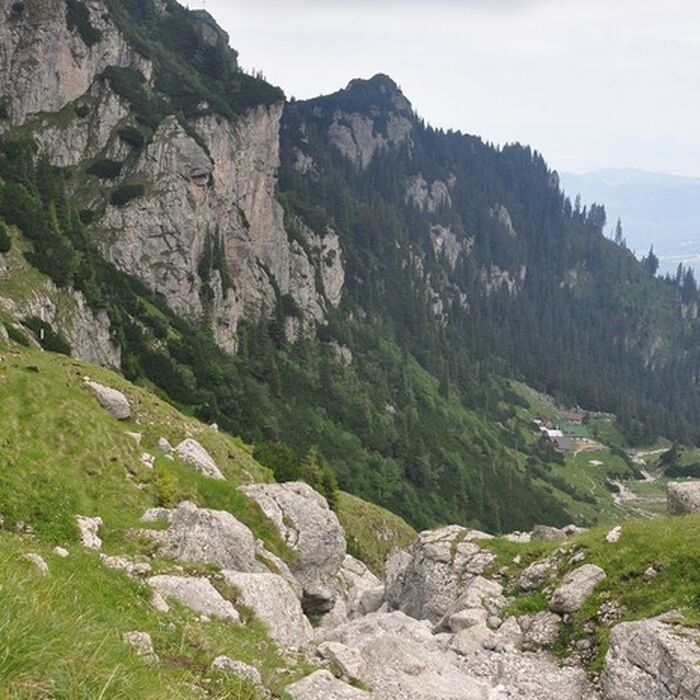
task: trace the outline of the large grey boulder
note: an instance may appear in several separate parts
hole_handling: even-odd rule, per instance
[[[173,513],[167,530],[160,534],[161,547],[159,554],[180,561],[205,563],[232,570],[250,572],[258,570],[255,537],[248,527],[241,523],[230,512],[205,509],[201,509],[191,502],[182,502]]]
[[[660,619],[654,619],[620,624],[612,629],[610,645],[601,679],[605,700],[697,700],[700,696],[700,633],[697,629],[671,624]]]
[[[550,610],[557,613],[572,613],[580,609],[586,600],[593,592],[598,583],[606,578],[606,574],[603,569],[595,565],[585,565],[576,569],[565,576],[561,584],[554,592],[550,602]]]
[[[289,584],[279,575],[267,573],[244,573],[225,570],[222,575],[226,584],[234,588],[238,594],[237,602],[251,609],[267,628],[271,639],[283,647],[295,649],[307,643],[313,635],[313,629],[304,614],[299,600]]]
[[[700,511],[700,481],[692,481],[688,482],[672,482],[667,485],[667,507],[670,515],[682,515]]]
[[[202,445],[196,440],[192,438],[188,438],[179,443],[175,448],[176,454],[186,463],[192,466],[203,475],[216,480],[224,480],[225,478],[214,460]]]
[[[113,417],[119,420],[128,420],[131,416],[131,407],[125,395],[119,391],[90,380],[86,380],[85,385],[95,397],[102,407],[106,409]]]
[[[292,700],[369,700],[371,696],[369,692],[356,688],[337,679],[330,672],[323,670],[319,670],[295,683],[286,687],[285,691]]]
[[[230,601],[226,600],[206,578],[184,576],[160,575],[149,578],[147,582],[152,589],[164,599],[174,600],[193,611],[207,617],[216,617],[236,623],[240,622],[240,616]]]
[[[565,530],[545,525],[536,525],[531,532],[531,539],[534,541],[552,541],[563,540],[567,538],[567,533]]]
[[[457,612],[454,607],[460,597],[468,588],[471,581],[482,574],[497,559],[494,554],[481,548],[473,539],[484,535],[459,526],[449,526],[440,529],[422,532],[412,547],[409,558],[398,556],[390,562],[391,570],[387,582],[387,600],[390,606],[418,619],[428,619],[437,624],[447,613]]]
[[[346,555],[346,542],[344,533],[335,514],[329,507],[325,499],[308,485],[300,482],[291,482],[282,484],[257,484],[241,487],[242,491],[255,500],[279,531],[286,543],[296,552],[297,558],[290,568],[303,590],[303,602],[305,611],[310,614],[324,614],[332,609],[338,596],[336,578]]]
[[[377,611],[384,601],[384,586],[379,578],[372,573],[365,564],[347,553],[344,559],[338,576],[340,591],[346,603],[347,616],[351,618]]]
[[[481,700],[488,697],[488,685],[475,680],[461,669],[459,657],[444,647],[439,638],[431,633],[431,624],[426,621],[418,621],[398,611],[390,613],[375,613],[356,619],[329,631],[321,631],[317,637],[317,647],[320,654],[327,657],[328,653],[340,654],[351,674],[372,690],[371,697],[375,700]]]

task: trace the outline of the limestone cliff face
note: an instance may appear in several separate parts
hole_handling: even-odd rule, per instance
[[[341,245],[333,231],[313,231],[300,224],[294,237],[287,234],[284,212],[276,197],[280,122],[284,103],[250,109],[240,117],[230,119],[211,113],[184,123],[183,118],[166,117],[137,157],[117,136],[118,129],[135,123],[129,103],[113,92],[108,82],[99,78],[108,66],[139,70],[148,88],[153,89],[153,65],[134,50],[112,21],[105,0],[85,1],[94,35],[90,47],[75,27],[69,28],[66,0],[0,0],[0,98],[9,116],[0,122],[0,132],[19,124],[30,128],[40,151],[58,167],[82,167],[88,160],[108,159],[124,163],[119,181],[139,181],[147,187],[144,195],[119,208],[108,204],[109,187],[90,188],[90,208],[101,215],[94,226],[103,254],[121,270],[135,276],[165,298],[172,309],[194,323],[208,325],[223,348],[236,351],[236,330],[241,319],[272,315],[283,296],[293,300],[287,334],[308,333],[324,321],[327,309],[340,303],[344,280]],[[199,13],[197,28],[205,40],[215,46],[227,41],[227,36],[206,13]],[[236,53],[230,52],[231,69],[236,70]]]

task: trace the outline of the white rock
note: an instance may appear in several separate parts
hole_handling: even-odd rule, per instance
[[[167,613],[170,611],[170,607],[164,597],[158,592],[154,590],[151,597],[151,605],[157,612],[162,613]]]
[[[155,465],[155,456],[148,453],[143,453],[141,457],[141,461],[144,466],[149,469],[153,469]]]
[[[62,547],[58,546],[56,546],[53,551],[55,555],[61,558],[65,558],[69,557],[70,554],[68,550]]]
[[[132,439],[138,447],[141,444],[143,437],[142,433],[134,432],[126,432],[126,435]]]
[[[76,520],[79,530],[81,544],[86,548],[96,550],[102,549],[102,541],[98,535],[98,529],[102,526],[103,522],[100,517],[92,517],[77,515]]]
[[[317,651],[320,657],[335,664],[340,670],[345,678],[348,680],[359,678],[362,674],[364,662],[362,655],[358,650],[337,642],[324,642],[318,646]]]
[[[700,481],[690,481],[686,482],[672,482],[667,485],[667,505],[669,514],[674,515],[682,515],[695,512],[700,511]]]
[[[237,602],[253,610],[254,614],[265,624],[271,639],[283,647],[296,649],[307,643],[313,635],[312,627],[304,615],[298,598],[288,584],[281,576],[273,574],[245,573],[230,571],[222,571],[224,582],[234,588],[239,595]]]
[[[622,526],[617,526],[607,533],[606,538],[606,542],[613,544],[618,543],[622,535]]]
[[[240,616],[230,601],[224,599],[221,595],[207,579],[183,576],[161,575],[152,577],[147,580],[148,584],[165,599],[175,600],[196,613],[228,620],[236,624],[240,622]]]
[[[346,545],[344,533],[334,512],[330,510],[325,499],[308,485],[300,482],[291,482],[283,484],[258,484],[240,487],[242,491],[255,500],[277,528],[285,541],[297,554],[296,561],[289,567],[303,589],[303,602],[305,611],[310,614],[323,614],[332,609],[338,596],[336,577],[345,559]]]
[[[486,610],[482,608],[469,608],[450,615],[448,618],[448,626],[455,634],[478,625],[486,625],[488,614]]]
[[[225,478],[216,463],[203,446],[197,441],[192,438],[187,438],[175,447],[175,451],[183,461],[192,466],[202,474],[210,478],[218,480],[224,480]]]
[[[131,409],[128,401],[125,395],[121,392],[93,381],[86,381],[85,384],[101,405],[115,418],[119,420],[128,420],[131,416]]]
[[[559,613],[571,613],[579,610],[588,597],[592,594],[597,584],[606,578],[606,572],[598,566],[588,564],[576,569],[568,574],[563,580],[561,585],[555,590],[550,602],[550,610]]]
[[[170,517],[170,525],[166,531],[158,534],[158,539],[161,543],[159,555],[186,562],[200,562],[234,570],[252,572],[257,570],[255,538],[249,528],[241,523],[227,511],[219,511],[199,508],[191,502],[182,502]]]
[[[49,575],[49,569],[48,565],[42,556],[36,553],[28,553],[23,555],[23,558],[28,561],[31,562],[42,575]]]
[[[293,700],[370,700],[370,693],[353,687],[335,678],[329,671],[319,670],[295,683],[286,687],[284,692]]]
[[[556,643],[559,637],[562,624],[562,620],[557,614],[547,611],[521,617],[519,620],[520,625],[524,633],[523,643],[526,648],[533,649],[550,647]]]
[[[169,441],[165,437],[160,437],[158,440],[157,445],[160,450],[167,453],[171,452],[173,448]]]
[[[521,573],[518,584],[521,590],[528,592],[540,589],[547,581],[552,572],[553,565],[551,561],[547,559],[541,562],[535,562],[529,566]]]
[[[159,659],[154,649],[151,637],[148,633],[140,631],[125,632],[122,636],[122,640],[130,646],[131,646],[135,653],[149,663],[158,663]]]
[[[169,522],[171,521],[175,511],[173,509],[161,508],[151,508],[145,512],[141,519],[142,522],[149,522],[149,523],[161,521],[161,520]]]
[[[607,654],[601,680],[605,700],[696,700],[700,695],[700,633],[697,629],[666,623],[660,619],[654,619],[619,624],[612,630],[609,650]]]
[[[250,681],[259,687],[263,687],[263,681],[259,670],[251,665],[222,655],[215,658],[211,665],[211,669],[234,675]]]
[[[125,555],[110,556],[100,555],[102,563],[108,568],[125,572],[132,577],[141,577],[146,576],[151,573],[152,569],[151,565],[146,561],[137,561]]]

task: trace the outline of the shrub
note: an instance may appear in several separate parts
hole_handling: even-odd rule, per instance
[[[145,193],[145,185],[138,183],[125,183],[116,188],[112,193],[110,197],[110,202],[115,206],[124,206],[129,202],[141,196]]]
[[[12,243],[12,240],[9,234],[9,231],[7,227],[4,223],[0,222],[0,254],[4,254],[10,251]]]
[[[2,97],[0,100],[0,120],[5,120],[9,118],[9,111],[10,99],[7,97]]]
[[[85,104],[79,104],[74,107],[75,112],[78,117],[83,118],[87,117],[90,112],[90,107]]]
[[[126,126],[118,131],[119,138],[126,143],[134,148],[139,149],[143,147],[145,143],[145,137],[140,130],[132,126]]]
[[[90,174],[102,179],[114,179],[120,175],[122,168],[122,163],[113,160],[103,159],[95,162],[87,168],[87,172]]]
[[[66,338],[61,333],[54,331],[51,325],[37,317],[28,317],[22,321],[23,325],[34,333],[42,348],[48,351],[70,356],[72,349],[70,344]]]
[[[19,18],[24,14],[25,8],[24,2],[19,0],[14,2],[11,8],[11,18]]]
[[[4,326],[10,339],[11,340],[25,347],[30,347],[30,342],[27,336],[20,330],[11,324],[7,323],[3,323]]]
[[[70,30],[76,29],[84,43],[89,47],[99,42],[102,37],[101,32],[92,26],[88,9],[80,0],[67,0],[66,9],[66,17],[67,25]]]

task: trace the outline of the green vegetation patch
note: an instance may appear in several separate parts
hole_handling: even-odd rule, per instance
[[[91,24],[89,11],[86,5],[80,0],[66,0],[66,19],[69,30],[77,30],[81,38],[88,47],[91,47],[100,41],[102,37],[102,33]]]

